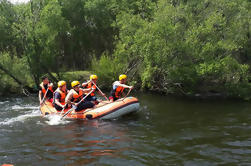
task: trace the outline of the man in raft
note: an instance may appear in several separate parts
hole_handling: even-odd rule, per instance
[[[65,102],[65,98],[67,94],[68,91],[66,87],[66,82],[64,81],[59,81],[58,83],[58,87],[54,93],[53,104],[53,105],[57,111],[60,111],[66,106]]]
[[[82,87],[91,88],[93,89],[93,92],[85,99],[88,101],[95,101],[96,104],[100,102],[96,99],[98,98],[96,97],[94,92],[96,91],[97,87],[96,88],[96,83],[98,78],[97,75],[90,75],[90,80],[84,83],[82,83]],[[105,94],[99,91],[98,91],[101,96],[105,96]]]
[[[127,76],[124,74],[123,74],[119,76],[119,81],[115,81],[113,84],[113,85],[110,97],[109,98],[110,101],[112,102],[117,100],[122,97],[123,92],[125,88],[127,88],[132,89],[133,87],[134,86],[129,86],[125,84],[126,82]]]
[[[50,102],[54,101],[53,100],[53,84],[51,83],[50,82],[47,76],[43,76],[42,79],[42,83],[40,84],[39,91],[39,97],[40,105],[46,100]]]
[[[79,81],[73,81],[71,84],[72,88],[67,95],[65,99],[65,102],[70,105],[74,105],[78,107],[74,110],[77,112],[82,110],[85,109],[94,107],[94,105],[95,105],[93,101],[89,101],[83,100],[80,104],[76,105],[84,96],[84,94],[89,92],[94,89],[88,88],[90,89],[84,89],[80,88],[80,84]],[[74,111],[73,112],[74,114]]]

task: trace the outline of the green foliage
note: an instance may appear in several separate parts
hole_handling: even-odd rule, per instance
[[[60,60],[62,55],[61,50],[63,46],[62,45],[62,41],[61,41],[66,35],[67,31],[69,31],[69,24],[62,15],[61,8],[57,0],[50,0],[47,5],[45,5],[40,14],[40,19],[36,26],[35,31],[36,39],[34,39],[38,42],[37,44],[41,47],[43,47],[40,52],[41,56],[40,59],[41,59],[40,63],[41,63],[48,68],[53,71],[58,72],[58,68],[60,67],[58,63],[58,60]]]
[[[92,63],[92,68],[95,74],[97,74],[99,79],[99,85],[104,88],[107,88],[111,86],[113,81],[117,80],[119,75],[121,74],[125,66],[123,63],[119,62],[119,59],[114,59],[105,54],[102,56],[101,56],[100,60],[98,60],[95,58],[93,58]]]
[[[59,73],[60,77],[61,80],[65,80],[68,84],[69,89],[70,87],[70,83],[73,81],[77,80],[81,82],[86,82],[84,81],[89,80],[89,76],[91,75],[91,72],[87,71],[71,71],[67,72],[63,72]]]
[[[248,96],[250,86],[248,82],[250,73],[249,68],[250,61],[247,52],[247,46],[250,41],[250,18],[249,14],[250,2],[241,0],[237,1],[214,0],[210,1],[167,1],[161,0],[157,2],[157,8],[150,19],[142,18],[140,14],[134,13],[122,13],[116,17],[120,32],[113,59],[125,60],[124,64],[128,69],[133,61],[138,61],[140,64],[136,66],[138,78],[141,78],[142,87],[158,90],[169,93],[177,93],[182,87],[182,93],[190,94],[199,93],[205,93],[213,91],[235,96]],[[182,85],[178,88],[173,88],[177,85]]]
[[[1,66],[0,70],[1,74],[0,80],[1,84],[1,91],[12,92],[14,93],[19,92],[22,90],[15,80],[13,80],[13,78],[1,69],[3,68],[13,75],[13,76],[19,80],[25,85],[33,86],[35,84],[34,83],[31,77],[29,68],[27,64],[27,57],[19,58],[16,56],[11,57],[8,53],[3,53],[1,54],[0,55],[0,66]]]
[[[0,5],[0,55],[1,63],[8,71],[26,84],[39,83],[41,75],[48,73],[52,76],[69,81],[83,78],[72,73],[62,74],[67,71],[82,70],[92,70],[99,78],[99,84],[108,87],[122,72],[129,76],[130,84],[146,89],[168,93],[181,93],[187,95],[198,93],[205,93],[214,92],[249,99],[250,81],[251,75],[250,71],[251,59],[251,26],[251,2],[247,0],[189,0],[82,0],[32,0],[25,4],[14,5],[6,0],[1,0]],[[7,88],[7,79],[12,79],[1,69],[2,76],[0,81]],[[16,73],[23,66],[25,73]],[[13,67],[7,66],[14,62]],[[14,83],[11,87],[17,87]]]
[[[11,26],[15,20],[15,13],[12,4],[6,0],[1,0],[0,3],[0,51],[12,51],[13,47],[14,46],[11,46],[13,38],[14,38],[11,33]]]

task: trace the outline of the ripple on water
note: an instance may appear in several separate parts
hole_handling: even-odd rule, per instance
[[[249,158],[251,151],[250,149],[236,148],[226,148],[222,147],[225,145],[215,146],[211,144],[202,144],[200,145],[195,145],[189,148],[190,149],[185,151],[187,152],[185,154],[184,152],[183,159],[188,160],[192,158],[196,159],[197,158],[203,159],[200,161],[211,161],[212,165],[214,163],[218,165],[219,164],[226,164],[235,163],[237,164],[241,162],[250,161],[250,158]],[[195,164],[197,161],[195,163],[193,162],[189,162],[190,164],[193,163]]]
[[[233,141],[225,142],[225,144],[235,147],[251,147],[251,141],[249,140],[246,140],[242,141]]]

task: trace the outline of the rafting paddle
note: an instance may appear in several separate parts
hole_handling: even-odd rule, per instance
[[[96,84],[91,80],[91,81],[96,87],[104,96],[106,99],[106,100],[110,101],[109,100],[106,95],[102,92]]]
[[[47,89],[42,100],[42,102],[40,103],[40,106],[39,105],[40,109],[42,104],[44,104],[47,107],[48,110],[50,110],[50,112],[55,112],[51,110],[50,108],[47,106],[46,102],[44,103],[47,93],[49,89],[49,87]],[[49,85],[48,85],[49,86]]]
[[[131,87],[125,97],[123,97],[122,101],[128,96],[132,89]]]
[[[67,103],[63,108],[61,112],[60,113],[61,116],[67,106]]]
[[[47,93],[49,89],[49,87],[48,87],[41,102],[40,104],[40,108],[42,104],[43,104],[44,100],[46,97]]]
[[[49,107],[48,107],[46,103],[44,103],[47,93],[49,89],[48,87],[41,102],[39,108],[41,108],[41,105],[44,104],[45,104],[45,105],[47,108],[48,109],[51,111]]]
[[[76,109],[79,104],[90,95],[93,91],[92,89],[85,97],[80,100],[77,104],[71,106],[73,107],[65,113],[61,118],[62,119],[72,111]]]
[[[72,108],[65,113],[61,118],[61,120],[72,111],[76,109],[77,107],[78,106],[72,105]]]

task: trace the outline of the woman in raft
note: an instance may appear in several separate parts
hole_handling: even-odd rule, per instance
[[[129,86],[125,84],[127,79],[127,76],[125,74],[121,74],[119,77],[119,81],[115,81],[113,84],[112,90],[110,95],[109,100],[112,102],[117,100],[122,97],[123,92],[125,88],[127,88],[132,89],[133,87],[134,86]]]

